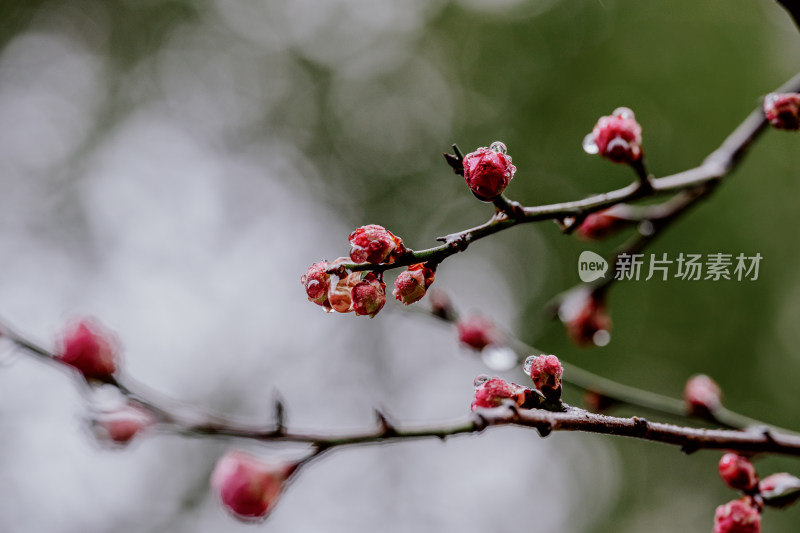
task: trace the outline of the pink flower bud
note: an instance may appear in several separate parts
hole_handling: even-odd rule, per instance
[[[332,274],[327,297],[329,306],[335,311],[342,313],[346,313],[353,310],[352,300],[351,295],[353,287],[362,280],[362,272],[354,272],[341,278]],[[339,258],[334,262],[332,266],[342,261],[346,261],[348,258]]]
[[[726,453],[720,460],[718,466],[720,476],[727,485],[738,490],[749,491],[755,488],[758,484],[758,477],[755,468],[747,458],[734,453]]]
[[[490,378],[487,376],[479,376],[474,382],[475,390],[474,400],[471,405],[471,410],[475,410],[478,408],[488,408],[499,407],[507,399],[513,400],[517,405],[522,406],[527,400],[526,388],[513,383],[509,383],[498,377]]]
[[[357,284],[353,286],[351,293],[352,304],[355,311],[356,315],[369,315],[371,319],[380,311],[386,302],[385,287],[385,283],[379,280],[374,272],[367,272]]]
[[[598,153],[602,156],[616,163],[625,163],[630,164],[639,160],[642,154],[642,132],[641,127],[636,120],[632,110],[622,107],[617,109],[609,116],[604,116],[599,119],[592,131],[584,141],[584,149],[589,153],[593,154]]]
[[[796,93],[771,93],[764,98],[764,111],[766,118],[774,128],[785,130],[796,130],[800,129],[800,94]]]
[[[717,507],[715,515],[714,533],[760,533],[761,529],[761,520],[760,511],[754,504],[750,497],[745,497]]]
[[[425,264],[420,263],[409,266],[407,270],[401,273],[396,279],[394,286],[393,295],[404,304],[407,305],[418,301],[425,296],[427,290],[433,282],[435,277],[435,273],[433,269],[427,267]]]
[[[800,479],[790,474],[784,472],[770,475],[759,482],[759,492],[765,504],[774,507],[784,507],[794,503],[800,498]]]
[[[605,210],[589,214],[576,230],[577,236],[583,240],[601,240],[635,223],[629,219],[617,215],[618,210],[613,207]]]
[[[605,298],[589,290],[582,289],[571,293],[564,299],[559,310],[559,317],[565,325],[567,334],[574,343],[580,346],[594,344],[600,346],[608,344],[610,337],[609,332],[612,325],[611,319],[606,310]]]
[[[563,370],[562,366],[558,358],[554,355],[545,355],[535,356],[531,355],[525,361],[523,367],[525,373],[529,375],[533,381],[535,386],[551,401],[560,399]]]
[[[357,229],[350,235],[349,240],[351,247],[350,257],[353,262],[359,263],[368,262],[373,264],[392,263],[405,253],[406,249],[401,239],[379,225],[367,225]]]
[[[467,184],[475,197],[483,201],[493,201],[501,195],[515,174],[516,168],[512,163],[512,158],[506,154],[506,146],[500,142],[495,142],[488,148],[482,147],[464,157],[463,161],[464,177]]]
[[[301,282],[305,287],[309,301],[330,309],[328,298],[328,292],[330,288],[330,275],[326,273],[330,266],[328,262],[323,261],[314,264],[309,267],[307,273],[301,277]]]
[[[265,518],[273,508],[284,487],[286,481],[296,468],[297,464],[277,463],[266,463],[251,455],[240,451],[231,451],[219,459],[211,477],[211,486],[228,512],[242,521],[255,521]]]
[[[116,339],[96,322],[85,319],[69,327],[62,338],[60,347],[56,357],[60,361],[73,367],[80,371],[87,380],[107,381],[111,378],[116,370],[118,345]]]
[[[435,316],[444,320],[449,321],[453,320],[455,316],[455,311],[451,301],[447,293],[441,290],[432,289],[430,293],[429,298],[431,306],[431,313]]]
[[[139,406],[128,404],[116,410],[99,413],[92,420],[92,429],[98,440],[123,445],[127,444],[137,435],[155,424],[155,418],[151,412]]]
[[[692,376],[687,382],[684,391],[684,398],[689,413],[698,416],[708,416],[721,406],[721,388],[709,377],[703,374]]]
[[[473,315],[458,320],[456,325],[460,342],[465,345],[470,347],[475,350],[480,351],[490,344],[496,344],[499,340],[500,335],[494,325],[490,320],[479,315]]]

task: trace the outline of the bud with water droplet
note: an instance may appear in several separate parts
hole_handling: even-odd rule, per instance
[[[405,305],[409,305],[418,301],[424,297],[428,289],[435,279],[435,271],[422,263],[409,266],[407,270],[401,273],[396,279],[394,286],[393,295]]]
[[[536,388],[541,391],[548,400],[554,402],[560,401],[562,385],[563,368],[558,358],[554,355],[543,355],[537,356],[531,355],[525,361],[523,366],[524,372],[530,376]]]
[[[330,304],[328,300],[328,292],[330,288],[330,276],[327,272],[330,266],[327,261],[321,261],[310,266],[305,274],[301,278],[301,282],[304,286],[307,294],[308,300],[330,310]]]
[[[750,491],[756,488],[758,484],[758,476],[755,468],[751,462],[745,457],[734,453],[726,453],[721,458],[718,464],[718,469],[720,476],[729,487],[739,490],[746,491]]]
[[[642,155],[642,132],[641,127],[636,120],[632,110],[624,107],[619,107],[609,116],[604,116],[599,119],[590,134],[586,136],[583,142],[583,149],[590,154],[598,154],[616,163],[632,164],[640,159]]]
[[[476,378],[474,384],[474,399],[471,405],[471,410],[475,410],[479,408],[492,408],[501,406],[505,400],[511,400],[519,406],[527,406],[529,394],[527,388],[513,383],[510,383],[498,377],[489,378],[488,376],[482,375]]]
[[[751,497],[748,496],[720,506],[716,508],[714,523],[714,533],[760,533],[761,529],[761,519],[760,508]]]
[[[373,271],[365,273],[361,273],[361,280],[352,287],[351,294],[352,306],[356,315],[368,315],[371,319],[382,309],[386,301],[385,288],[385,283],[380,280]]]
[[[772,127],[777,129],[794,131],[800,129],[800,94],[796,93],[771,93],[765,97],[763,106],[766,119],[767,119]]]
[[[489,148],[482,147],[464,157],[463,162],[465,181],[475,197],[482,201],[491,202],[502,194],[515,174],[516,168],[512,163],[512,158],[506,154],[506,146],[500,142],[493,142]]]
[[[404,254],[406,250],[402,240],[380,225],[371,224],[356,229],[349,237],[351,248],[350,257],[353,262],[359,263],[368,262],[373,264],[392,263]]]

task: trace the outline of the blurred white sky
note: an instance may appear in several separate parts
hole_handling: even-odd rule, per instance
[[[419,422],[459,416],[469,410],[473,377],[486,371],[479,361],[460,352],[452,333],[424,320],[400,315],[394,301],[374,320],[325,313],[306,300],[298,279],[311,262],[345,253],[349,228],[327,206],[317,203],[319,172],[303,154],[304,131],[316,126],[315,103],[305,89],[307,81],[287,55],[298,51],[332,68],[338,108],[354,130],[341,132],[343,139],[373,135],[392,122],[392,146],[412,151],[421,130],[446,139],[453,117],[451,108],[429,108],[420,94],[454,89],[405,46],[441,3],[424,1],[240,2],[220,0],[199,24],[177,30],[163,49],[121,80],[115,96],[124,111],[102,130],[98,121],[108,115],[110,69],[102,51],[77,30],[82,13],[55,9],[7,46],[0,57],[0,187],[0,251],[4,274],[0,283],[0,315],[48,344],[68,317],[90,313],[117,332],[125,346],[125,372],[167,396],[252,421],[269,421],[271,396],[279,389],[286,401],[291,426],[325,429],[361,428],[372,421],[372,406],[381,405],[398,419]],[[124,451],[99,450],[81,426],[85,398],[64,372],[18,357],[0,369],[0,488],[0,531],[32,533],[174,531],[211,532],[257,529],[277,531],[502,531],[521,526],[544,532],[585,531],[594,515],[612,503],[617,483],[613,450],[600,439],[561,434],[542,441],[533,431],[503,429],[452,440],[341,450],[304,471],[264,526],[241,525],[226,516],[207,493],[207,475],[227,444],[156,435]],[[484,309],[509,325],[516,313],[509,290],[493,273],[484,255],[464,254],[436,284],[457,293],[460,307]],[[285,104],[290,95],[293,132],[245,146],[229,141]],[[392,67],[408,69],[405,86],[371,92],[372,77]],[[280,449],[243,444],[258,453],[276,454]]]

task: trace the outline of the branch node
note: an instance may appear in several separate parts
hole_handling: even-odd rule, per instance
[[[647,434],[649,430],[649,423],[646,419],[634,416],[633,419],[634,429],[637,435],[643,436]]]
[[[548,421],[544,421],[536,424],[536,429],[540,436],[544,438],[548,436],[552,433],[553,429],[552,423]]]

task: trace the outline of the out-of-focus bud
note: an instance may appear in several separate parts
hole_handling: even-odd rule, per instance
[[[62,337],[56,358],[62,362],[75,368],[81,372],[87,380],[108,381],[113,375],[116,370],[118,357],[118,341],[100,325],[92,320],[84,319],[70,326]]]
[[[243,451],[231,451],[219,459],[211,477],[211,486],[227,511],[235,517],[243,521],[257,521],[265,518],[273,508],[282,491],[287,480],[297,467],[297,463],[267,463]]]
[[[409,305],[418,301],[425,296],[428,289],[433,282],[435,277],[435,271],[422,263],[409,266],[407,270],[401,273],[396,279],[394,286],[393,295],[405,305]]]
[[[503,401],[509,399],[519,406],[525,406],[529,395],[524,387],[513,383],[509,383],[498,377],[491,378],[485,375],[481,375],[476,378],[474,382],[475,395],[470,409],[474,411],[478,408],[490,408],[502,406]]]
[[[718,507],[715,514],[714,533],[760,533],[761,529],[761,518],[760,511],[755,505],[751,497],[747,497],[732,501]]]
[[[591,133],[586,136],[583,143],[584,150],[591,154],[598,154],[616,163],[633,164],[642,157],[642,130],[635,118],[633,111],[628,108],[619,107],[609,116],[603,116],[598,120]]]
[[[357,315],[369,315],[371,319],[380,311],[386,302],[385,287],[385,283],[379,280],[374,272],[367,272],[358,283],[354,285],[351,292],[352,306]]]
[[[309,301],[329,309],[328,293],[330,288],[330,275],[326,272],[330,266],[329,262],[324,261],[313,264],[309,267],[307,273],[301,277],[301,283],[304,285]]]
[[[710,415],[722,405],[721,399],[722,395],[720,387],[709,376],[700,374],[691,377],[687,382],[684,391],[684,399],[687,405],[687,409],[690,414],[703,417]]]
[[[479,315],[473,315],[459,319],[456,325],[460,342],[465,345],[475,350],[480,351],[490,344],[496,344],[500,339],[500,335],[494,324],[488,319]]]
[[[449,296],[442,290],[434,289],[430,291],[429,298],[431,306],[431,313],[435,316],[449,322],[455,318],[456,314]]]
[[[771,93],[766,96],[764,100],[764,113],[771,126],[777,129],[788,130],[796,130],[800,129],[800,94],[796,93]]]
[[[638,223],[620,215],[620,211],[615,205],[614,207],[590,214],[587,216],[576,230],[576,235],[583,240],[602,240],[627,227]]]
[[[589,289],[581,288],[572,292],[565,297],[558,310],[559,317],[566,327],[567,334],[573,342],[580,346],[592,344],[599,346],[606,346],[610,340],[610,331],[612,323],[610,317],[607,313],[605,299]]]
[[[772,507],[784,507],[794,503],[800,498],[800,479],[786,472],[773,474],[761,480],[758,487],[761,496],[765,504]]]
[[[97,439],[102,442],[109,442],[120,445],[128,444],[132,439],[155,424],[155,419],[152,413],[144,408],[136,405],[126,404],[118,409],[111,411],[104,411],[97,414],[92,418],[91,423],[92,430]]]
[[[398,259],[406,250],[401,238],[397,237],[380,225],[373,224],[358,228],[350,235],[349,240],[351,247],[350,257],[353,262],[359,263],[368,262],[373,264],[392,263]]]
[[[543,355],[537,356],[531,355],[525,361],[523,367],[524,372],[530,376],[533,381],[536,388],[540,390],[549,401],[556,401],[560,400],[563,368],[557,356],[553,355]]]
[[[583,398],[583,402],[586,409],[592,412],[598,413],[602,413],[606,411],[616,403],[615,400],[599,392],[592,390],[586,390]]]
[[[744,491],[750,491],[756,488],[758,484],[758,476],[755,468],[751,462],[746,458],[735,453],[726,453],[720,460],[718,466],[719,473],[724,482],[732,488]]]
[[[488,148],[482,147],[464,157],[463,161],[464,177],[467,184],[475,197],[482,201],[493,201],[501,195],[515,174],[516,168],[512,163],[512,158],[506,154],[506,146],[500,142],[495,142]]]

